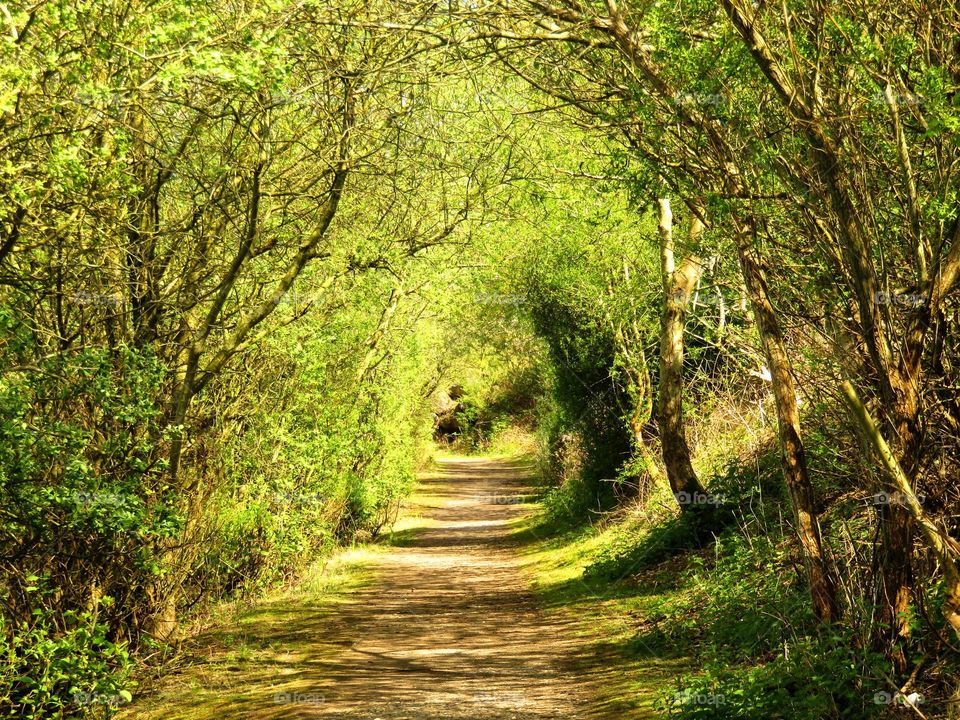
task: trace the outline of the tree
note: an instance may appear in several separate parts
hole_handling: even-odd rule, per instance
[[[660,349],[660,379],[658,391],[658,418],[664,460],[671,488],[684,510],[690,509],[707,497],[692,466],[683,423],[683,361],[684,315],[703,270],[704,262],[692,252],[704,227],[698,216],[692,216],[690,224],[691,253],[684,257],[679,267],[675,265],[672,214],[669,200],[661,197],[658,201],[658,222],[664,307],[661,324]]]
[[[741,139],[710,113],[717,108],[710,93],[680,93],[672,83],[671,75],[683,76],[686,85],[709,84],[710,78],[701,79],[682,53],[697,44],[706,45],[716,39],[708,13],[705,29],[665,25],[664,49],[681,49],[677,66],[654,60],[653,31],[630,26],[622,10],[611,0],[601,10],[576,3],[549,5],[534,3],[520,5],[530,9],[529,22],[519,33],[511,31],[517,22],[510,16],[510,31],[499,33],[503,37],[571,48],[574,55],[561,54],[575,69],[534,76],[508,59],[513,68],[537,87],[603,122],[603,127],[612,127],[663,182],[676,189],[694,213],[704,192],[724,206],[718,206],[718,221],[742,226],[753,217],[748,204],[764,195],[756,169],[744,165],[747,158],[735,150]],[[760,265],[754,261],[745,240],[754,236],[748,229],[746,234],[734,232],[740,265],[751,273],[749,298],[766,322],[758,325],[768,363],[778,363],[771,377],[778,385],[775,390],[785,475],[797,521],[797,530],[809,575],[812,597],[817,615],[827,621],[835,616],[836,601],[831,573],[823,551],[812,486],[808,479],[795,404],[795,393],[786,354],[778,340],[777,323],[767,298]],[[541,68],[562,68],[563,64],[553,63]],[[737,203],[747,204],[741,211]]]

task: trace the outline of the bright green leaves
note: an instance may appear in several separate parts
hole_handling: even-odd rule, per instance
[[[15,629],[0,618],[0,702],[5,708],[4,717],[35,720],[89,713],[107,707],[114,708],[132,701],[132,694],[124,687],[130,667],[130,658],[125,644],[109,640],[107,627],[100,621],[99,612],[111,605],[111,598],[105,597],[100,600],[93,611],[67,613],[60,619],[48,610],[36,610],[29,620],[21,621]]]

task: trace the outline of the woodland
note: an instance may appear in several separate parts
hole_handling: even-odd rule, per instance
[[[960,6],[947,0],[80,0],[6,0],[0,14],[0,718],[111,717],[116,705],[77,698],[133,699],[143,677],[162,672],[197,619],[297,582],[318,558],[386,536],[436,449],[523,454],[537,467],[539,537],[610,537],[585,561],[581,576],[601,592],[632,592],[649,578],[696,579],[696,592],[658,595],[656,637],[691,659],[680,680],[695,693],[722,693],[726,703],[664,704],[663,718],[960,718]]]

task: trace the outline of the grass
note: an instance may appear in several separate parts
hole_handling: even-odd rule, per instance
[[[570,526],[561,518],[552,518],[543,513],[530,516],[516,528],[514,536],[523,554],[524,568],[546,611],[576,617],[582,641],[591,649],[579,670],[599,681],[595,683],[603,708],[614,716],[617,712],[626,718],[646,718],[663,717],[658,706],[665,692],[690,670],[690,659],[672,648],[653,646],[642,638],[656,616],[658,604],[672,593],[684,592],[675,585],[675,568],[663,567],[646,572],[641,583],[631,576],[612,582],[607,578],[592,576],[589,571],[598,559],[625,543],[632,543],[647,521],[644,517],[625,515],[593,525]]]
[[[310,695],[317,662],[336,655],[349,640],[330,619],[344,603],[350,603],[350,594],[374,581],[369,567],[379,549],[374,546],[363,546],[343,551],[317,564],[296,587],[267,597],[246,609],[233,611],[228,619],[187,642],[174,667],[166,667],[157,691],[135,699],[133,704],[122,709],[118,718],[144,720],[221,720],[226,717],[260,718],[276,717],[275,695],[279,693]]]
[[[813,620],[797,545],[784,514],[785,504],[774,452],[759,452],[710,475],[707,485],[721,503],[702,512],[680,513],[664,488],[643,504],[605,515],[583,508],[577,487],[565,487],[547,492],[541,513],[528,517],[514,534],[530,579],[547,611],[578,617],[587,643],[594,648],[586,671],[603,679],[596,685],[607,707],[619,709],[626,718],[673,717],[717,720],[734,717],[752,720],[869,720],[884,710],[873,699],[885,686],[878,682],[876,655],[856,646],[850,633],[838,625],[825,629]]]

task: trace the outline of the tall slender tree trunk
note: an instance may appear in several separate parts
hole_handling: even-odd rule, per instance
[[[673,223],[669,199],[663,198],[658,201],[658,217],[662,279],[665,305],[661,325],[660,350],[660,381],[657,409],[663,458],[670,486],[683,509],[688,509],[705,496],[705,492],[692,466],[689,447],[686,438],[682,405],[685,313],[693,289],[702,272],[702,264],[699,257],[691,253],[677,267],[674,256]],[[695,241],[702,232],[703,226],[699,219],[694,217],[691,221],[690,236]]]
[[[894,657],[900,670],[906,670],[907,662],[900,640],[910,637],[912,624],[911,598],[915,581],[913,569],[913,548],[916,531],[915,517],[903,503],[896,501],[902,496],[896,495],[893,501],[880,507],[881,537],[879,560],[880,574],[877,599],[883,609],[881,617],[882,625],[890,629],[894,646]],[[902,475],[911,488],[915,486],[919,468],[920,416],[920,399],[917,391],[920,371],[918,356],[915,364],[907,362],[910,366],[901,365],[896,372],[890,372],[889,385],[892,389],[893,400],[889,416],[893,429],[892,451]]]
[[[635,452],[642,462],[647,478],[638,477],[637,496],[643,500],[648,494],[649,488],[662,482],[666,479],[657,462],[655,454],[648,444],[644,435],[644,429],[651,417],[653,409],[652,394],[652,386],[649,369],[639,333],[634,326],[632,335],[634,343],[632,348],[627,342],[622,331],[618,329],[617,338],[624,349],[623,353],[627,365],[626,370],[631,386],[630,391],[634,405],[629,421],[630,428],[633,435]]]
[[[762,268],[754,255],[752,244],[753,221],[751,217],[745,227],[736,227],[735,238],[746,291],[751,305],[770,374],[777,416],[782,465],[786,484],[791,498],[798,536],[806,567],[814,612],[820,621],[829,622],[836,619],[838,615],[835,578],[824,555],[822,537],[816,510],[815,492],[809,478],[804,447],[800,431],[799,413],[792,368],[779,322],[769,297],[767,282]]]

